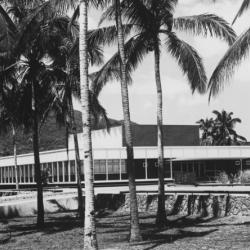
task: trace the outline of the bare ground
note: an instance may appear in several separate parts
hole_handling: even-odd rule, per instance
[[[154,226],[155,214],[143,213],[140,214],[140,219],[143,238],[142,242],[135,244],[129,244],[127,240],[129,231],[129,215],[110,211],[105,211],[97,217],[97,226],[98,240],[100,249],[113,249],[120,250],[131,249],[135,250],[184,249],[192,250],[193,249],[241,249],[250,249],[250,217],[203,218],[195,217],[178,217],[176,216],[168,217],[169,223],[168,229],[160,230]],[[46,227],[42,230],[37,230],[35,225],[36,221],[36,217],[17,218],[3,221],[0,221],[0,249],[32,249],[36,250],[55,249],[83,249],[83,229],[80,222],[76,217],[75,213],[66,213],[50,214],[46,216]]]

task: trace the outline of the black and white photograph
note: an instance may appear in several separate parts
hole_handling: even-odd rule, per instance
[[[250,0],[0,0],[0,250],[216,250],[250,250]]]

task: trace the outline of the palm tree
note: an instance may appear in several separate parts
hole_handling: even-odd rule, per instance
[[[5,74],[0,76],[0,109],[0,133],[4,133],[12,131],[13,145],[14,166],[15,176],[16,189],[19,189],[18,173],[17,166],[17,152],[16,137],[16,133],[22,122],[20,115],[20,102],[21,88],[18,88],[17,80],[15,75],[11,73]],[[4,69],[4,64],[0,66]]]
[[[214,141],[214,132],[215,134],[214,127],[215,129],[214,123],[214,119],[212,118],[208,119],[207,117],[204,121],[204,119],[200,119],[200,120],[196,122],[199,124],[199,128],[202,132],[201,141],[201,145],[205,145],[205,146],[209,145],[213,145]]]
[[[162,92],[160,72],[160,62],[161,46],[164,46],[171,55],[176,59],[184,74],[187,76],[192,92],[196,90],[201,93],[206,92],[206,83],[207,79],[201,58],[193,47],[178,38],[172,29],[190,32],[195,35],[201,35],[205,36],[209,35],[221,38],[230,44],[234,42],[236,36],[233,30],[229,26],[227,22],[215,15],[211,14],[206,14],[173,18],[174,8],[177,2],[176,0],[162,1],[124,0],[121,4],[123,17],[134,27],[134,32],[132,36],[125,45],[125,49],[127,56],[127,73],[135,68],[147,53],[154,52],[155,70],[155,76],[157,95],[157,127],[158,149],[158,173],[159,179],[158,192],[158,207],[156,223],[161,227],[166,224],[165,200],[164,181],[164,161],[162,120]],[[109,68],[114,68],[118,61],[117,56],[114,56],[100,71],[95,80],[96,84],[95,88],[99,91],[104,86],[103,79],[110,79],[103,74],[109,73]],[[101,20],[115,20],[116,16],[116,10],[114,5],[104,12]],[[162,43],[161,37],[165,37],[164,43]]]
[[[84,249],[98,249],[98,246],[96,234],[95,216],[94,199],[94,191],[93,166],[92,145],[91,132],[90,115],[89,94],[88,71],[88,53],[87,49],[88,15],[88,0],[80,0],[79,11],[79,49],[80,71],[80,81],[82,114],[83,134],[84,165],[85,187],[85,210],[84,233]]]
[[[65,17],[58,17],[52,23],[51,21],[48,29],[54,30],[54,35],[58,41],[56,48],[52,47],[49,51],[49,55],[53,58],[53,62],[52,66],[55,70],[50,73],[50,81],[55,81],[55,85],[57,90],[55,93],[56,97],[50,108],[55,109],[57,114],[57,122],[63,122],[66,126],[66,131],[70,130],[73,135],[75,148],[75,153],[77,169],[77,178],[78,200],[79,207],[78,208],[80,218],[84,219],[84,212],[82,192],[81,181],[81,165],[79,149],[76,126],[75,117],[72,101],[73,95],[78,98],[80,98],[80,88],[79,83],[80,79],[79,68],[79,28],[77,24]],[[88,48],[89,62],[93,65],[98,65],[103,62],[103,56],[102,51],[98,45],[98,31],[92,31],[94,30],[88,32]],[[98,100],[91,91],[90,94],[90,101],[91,123],[93,120],[93,125],[99,121],[99,118],[103,118],[103,120],[108,126],[108,120],[105,109],[100,104]],[[58,30],[58,34],[56,34],[56,30]]]
[[[210,100],[212,96],[217,96],[224,88],[229,81],[229,79],[234,75],[235,69],[241,62],[244,59],[248,56],[250,45],[250,27],[248,30],[242,33],[226,52],[222,59],[221,59],[213,72],[209,81],[209,91],[210,89],[209,100]],[[244,0],[239,10],[234,19],[233,24],[250,6],[250,0]]]
[[[233,112],[229,112],[229,113],[224,110],[222,110],[222,112],[215,110],[213,112],[216,116],[214,123],[216,135],[215,136],[215,140],[214,144],[217,145],[237,145],[246,142],[246,138],[237,134],[238,133],[234,130],[236,123],[241,123],[241,119],[237,118],[232,118]]]
[[[116,12],[115,17],[117,30],[118,42],[118,48],[120,59],[121,86],[121,92],[123,112],[124,121],[125,139],[125,143],[127,155],[126,167],[128,171],[129,188],[130,196],[130,217],[131,215],[130,224],[130,241],[133,242],[139,241],[142,239],[140,234],[139,221],[138,209],[136,192],[135,175],[134,161],[133,144],[132,130],[131,125],[129,105],[128,86],[127,80],[126,65],[126,58],[124,44],[124,35],[122,23],[121,12],[120,0],[115,0],[115,8]]]
[[[1,9],[6,22],[6,26],[11,28],[9,29],[14,31],[14,39],[7,39],[13,36],[13,33],[6,32],[5,36],[10,44],[2,54],[6,62],[12,61],[10,62],[1,73],[3,75],[10,71],[16,72],[18,82],[22,88],[22,97],[20,107],[30,107],[23,110],[22,114],[24,125],[27,126],[27,122],[32,125],[33,137],[33,144],[35,168],[35,178],[37,185],[37,209],[38,213],[37,218],[37,226],[41,228],[44,224],[43,190],[42,186],[39,151],[39,136],[38,129],[39,117],[46,111],[48,106],[52,99],[50,82],[42,81],[43,77],[47,74],[48,69],[44,62],[46,58],[46,43],[49,44],[44,28],[46,28],[49,21],[55,15],[51,11],[51,7],[50,2],[38,1],[13,1],[13,5],[12,12],[17,7],[21,6],[22,7],[17,9],[24,11],[23,15],[18,15],[18,21],[14,23],[5,11],[4,13],[2,7]],[[12,0],[9,5],[12,6]]]

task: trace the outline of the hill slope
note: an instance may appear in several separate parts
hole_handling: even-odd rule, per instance
[[[57,125],[53,114],[50,114],[46,122],[41,130],[40,139],[40,151],[44,151],[56,149],[61,149],[66,147],[66,134],[65,127]],[[32,133],[24,134],[20,131],[18,131],[17,136],[17,154],[23,154],[32,152]],[[0,135],[0,156],[7,156],[13,154],[13,147],[12,136],[11,132],[6,134]],[[77,131],[81,133],[81,113],[78,111],[76,111],[75,114],[77,126]],[[110,119],[111,126],[116,126],[121,124],[121,122],[116,120]],[[95,129],[99,129],[104,128],[104,123],[100,123]]]

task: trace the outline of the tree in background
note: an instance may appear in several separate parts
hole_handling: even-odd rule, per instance
[[[214,141],[214,119],[212,118],[208,119],[207,117],[204,121],[204,119],[200,119],[200,120],[196,122],[199,124],[199,128],[202,132],[201,139],[201,145],[207,146],[212,145],[213,145]]]
[[[203,119],[197,122],[200,126],[199,127],[202,132],[201,143],[206,146],[213,145],[219,146],[240,145],[245,143],[246,142],[246,138],[237,134],[236,130],[235,132],[235,127],[237,123],[241,123],[241,120],[238,118],[233,118],[233,112],[229,112],[229,113],[224,110],[222,110],[222,112],[215,110],[214,109],[213,114],[217,115],[215,119],[211,118],[210,119],[206,118],[205,120]]]

